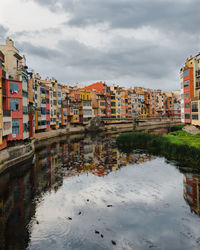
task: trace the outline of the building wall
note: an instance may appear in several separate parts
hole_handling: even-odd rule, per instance
[[[195,125],[200,126],[200,100],[195,100],[197,101],[192,101],[191,104],[191,121],[192,125]],[[195,108],[194,106],[195,104]]]
[[[193,68],[191,68],[185,67],[183,70],[183,85],[184,101],[184,105],[185,123],[191,124],[191,98],[195,97],[194,96],[194,87],[193,72]]]
[[[28,108],[28,77],[26,73],[22,72],[22,91],[23,107],[23,139],[25,139],[29,138],[29,125]]]
[[[23,114],[22,95],[22,83],[21,81],[7,80],[5,82],[4,89],[6,93],[6,98],[4,98],[3,102],[5,109],[6,110],[10,110],[12,113],[12,134],[7,136],[9,141],[16,140],[23,140]],[[14,91],[13,92],[12,84],[14,84],[16,85],[18,90]],[[18,100],[18,105],[16,106],[11,103],[13,103],[13,99],[16,100]],[[19,129],[17,129],[18,125],[19,123]],[[17,124],[16,122],[15,118],[16,120],[17,118]],[[17,134],[16,132],[17,130]]]
[[[7,78],[8,80],[11,76],[12,78],[13,79],[19,81],[21,80],[21,76],[18,71],[20,70],[22,57],[19,55],[19,51],[14,47],[14,43],[11,39],[7,38],[6,40],[6,44],[4,45],[0,45],[0,50],[2,51],[5,56],[5,69]]]
[[[3,143],[3,111],[2,100],[3,102],[2,98],[3,100],[2,93],[2,72],[3,68],[4,56],[1,52],[0,50],[0,148]]]

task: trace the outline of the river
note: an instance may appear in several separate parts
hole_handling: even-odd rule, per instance
[[[135,151],[129,154],[119,152],[115,144],[115,138],[110,135],[102,137],[88,135],[83,139],[75,141],[69,139],[38,149],[32,163],[17,167],[0,175],[0,249],[16,250],[21,249],[39,250],[81,249],[85,250],[108,249],[167,249],[171,250],[178,249],[200,249],[200,173],[191,168],[182,171],[175,162],[169,162],[165,158],[153,156],[140,151]]]

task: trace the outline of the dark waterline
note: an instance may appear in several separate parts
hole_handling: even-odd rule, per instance
[[[115,140],[112,136],[100,137],[89,136],[76,142],[68,141],[53,144],[41,149],[36,152],[33,164],[27,165],[16,171],[10,171],[0,176],[0,249],[8,249],[12,250],[25,249],[35,250],[40,249],[84,249],[88,250],[105,249],[200,249],[200,173],[194,173],[193,169],[188,168],[184,174],[171,162],[167,162],[164,158],[156,157],[137,151],[130,154],[120,153],[116,147]]]

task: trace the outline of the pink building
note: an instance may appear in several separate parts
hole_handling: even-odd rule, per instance
[[[23,140],[23,112],[22,93],[22,83],[21,81],[11,80],[5,80],[3,83],[3,90],[4,94],[3,99],[3,106],[4,110],[8,110],[11,111],[12,115],[12,134],[8,134],[8,141],[21,140]]]

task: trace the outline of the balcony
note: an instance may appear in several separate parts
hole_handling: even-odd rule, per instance
[[[4,55],[0,50],[0,57],[4,62],[5,58]]]
[[[2,78],[6,79],[6,71],[4,70],[2,70]]]
[[[12,122],[11,111],[9,110],[3,110],[3,136],[5,136],[11,134],[12,134]]]
[[[200,70],[197,70],[196,73],[196,77],[200,77]]]
[[[3,94],[3,97],[6,97],[6,89],[4,89],[2,90]]]
[[[200,88],[200,82],[196,82],[196,89]]]
[[[196,101],[200,99],[197,97],[193,97],[195,98],[191,98],[191,101]]]

